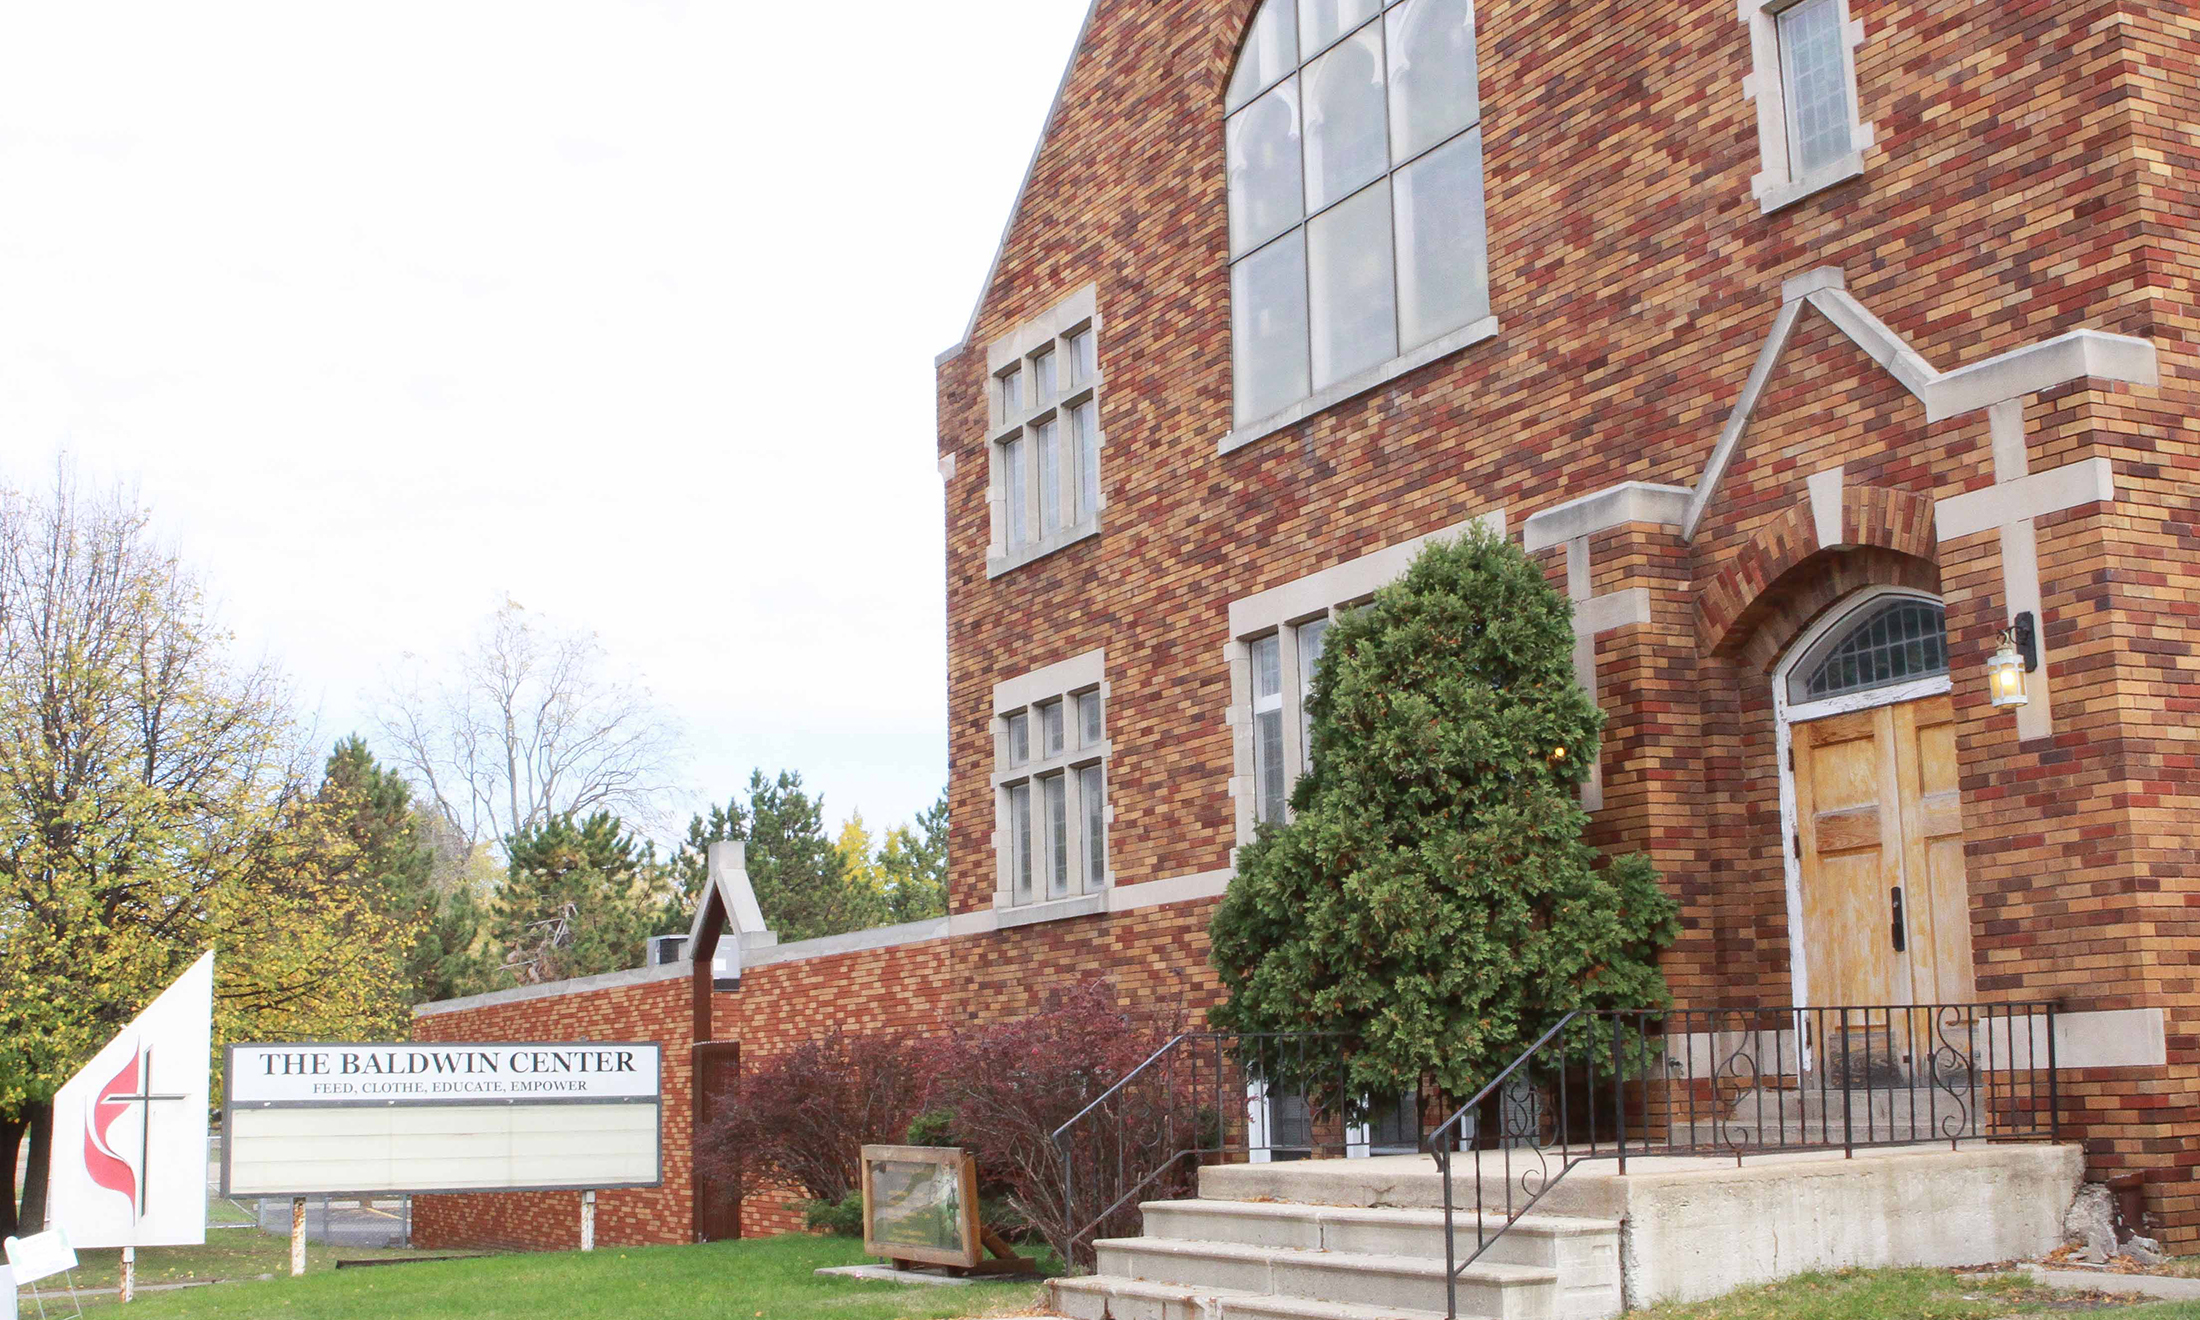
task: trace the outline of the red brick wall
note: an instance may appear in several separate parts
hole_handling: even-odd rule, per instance
[[[1617,528],[1593,544],[1597,591],[1649,587],[1653,620],[1600,638],[1597,668],[1611,725],[1600,841],[1650,852],[1687,914],[1667,971],[1685,1002],[1785,997],[1789,953],[1768,663],[1839,589],[1879,581],[1939,589],[1949,606],[1980,995],[2063,998],[2072,1010],[2157,1007],[2169,1014],[2170,1067],[2083,1077],[2082,1132],[2096,1168],[2147,1167],[2172,1242],[2200,1246],[2200,1193],[2186,1149],[2200,1149],[2200,873],[2194,845],[2200,482],[2193,379],[2195,28],[2189,6],[2117,0],[1856,0],[1862,117],[1878,130],[1866,176],[1766,217],[1749,191],[1759,163],[1748,37],[1729,0],[1478,3],[1494,309],[1500,335],[1224,456],[1215,449],[1232,424],[1221,88],[1255,0],[1101,0],[964,351],[939,367],[939,445],[957,461],[947,492],[954,906],[972,912],[992,902],[989,692],[998,681],[1104,645],[1111,692],[1111,865],[1126,884],[1222,868],[1234,842],[1227,602],[1501,506],[1509,522],[1628,479],[1693,487],[1774,319],[1784,278],[1836,266],[1857,298],[1944,371],[2081,326],[2151,338],[2161,352],[2161,387],[2070,385],[2027,404],[2028,456],[2034,472],[2099,455],[2115,463],[2120,498],[2039,521],[2044,633],[2054,664],[2054,735],[2020,747],[2011,719],[1987,709],[1979,674],[2005,613],[1998,536],[1810,555],[1758,589],[1747,634],[1715,654],[1698,637],[1699,599],[1775,524],[1806,528],[1804,478],[1838,463],[1878,510],[1913,509],[1993,481],[1984,415],[1929,422],[1917,400],[1816,313],[1806,313],[1693,544],[1660,527]],[[999,577],[987,576],[986,343],[1089,282],[1101,311],[1104,533]],[[1005,952],[985,973],[1014,994],[1036,971]]]
[[[1850,292],[1943,370],[2083,326],[2152,338],[2162,355],[2160,388],[2066,386],[2026,407],[2032,470],[2099,456],[2115,464],[2120,497],[2039,521],[2044,633],[2054,668],[2054,735],[2020,746],[2011,719],[1988,710],[1977,679],[2006,609],[1995,533],[1935,544],[1900,534],[1900,513],[1992,482],[1984,416],[1929,422],[1914,397],[1814,312],[1805,314],[1693,543],[1660,526],[1619,527],[1592,540],[1594,590],[1649,589],[1652,620],[1599,638],[1596,663],[1609,729],[1599,843],[1649,852],[1686,914],[1666,970],[1684,1003],[1785,998],[1790,963],[1768,666],[1788,640],[1849,587],[1888,581],[1941,591],[1948,604],[1980,995],[2064,998],[2073,1010],[2151,1007],[2169,1015],[2169,1068],[2092,1071],[2069,1079],[2070,1114],[2097,1171],[2145,1168],[2172,1244],[2199,1246],[2200,864],[2196,864],[2200,504],[2193,211],[2200,38],[2187,7],[2124,0],[1855,0],[1863,118],[1878,128],[1867,174],[1768,218],[1749,192],[1759,164],[1746,32],[1729,0],[1478,3],[1496,337],[1225,456],[1231,396],[1220,90],[1254,0],[1101,0],[967,346],[939,367],[939,445],[958,460],[947,488],[952,907],[961,915],[988,910],[994,889],[990,692],[998,681],[1104,646],[1110,687],[1110,865],[1122,885],[1223,869],[1234,841],[1227,602],[1499,507],[1509,522],[1626,480],[1694,487],[1772,323],[1783,279],[1823,266],[1844,270]],[[1202,902],[754,969],[719,1018],[752,1059],[830,1025],[922,1029],[1026,1010],[1055,984],[1112,974],[1132,1005],[1203,1007],[1214,998]],[[997,578],[987,577],[985,344],[1090,282],[1102,313],[1104,533]],[[1844,464],[1854,550],[1804,546],[1807,476]],[[570,1197],[479,1210],[475,1224],[544,1246],[570,1240]],[[423,1019],[423,1032],[553,1034],[557,1009]],[[610,1009],[637,1018],[670,1001],[668,1065],[684,1079],[684,984],[671,982]],[[686,1172],[668,1184],[622,1232],[679,1236]],[[751,1203],[751,1228],[787,1227],[782,1211]]]
[[[657,1041],[663,1045],[662,1143],[664,1180],[659,1188],[609,1190],[597,1195],[597,1242],[607,1246],[693,1241],[690,1172],[690,983],[682,977],[638,985],[534,999],[415,1018],[414,1038],[424,1041]],[[421,1196],[413,1202],[413,1240],[420,1246],[440,1248],[569,1250],[579,1246],[580,1198],[578,1191]]]

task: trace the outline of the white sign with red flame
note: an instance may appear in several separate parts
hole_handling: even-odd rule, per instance
[[[205,954],[56,1094],[48,1217],[74,1248],[101,1248],[201,1244],[205,1241],[213,954]]]

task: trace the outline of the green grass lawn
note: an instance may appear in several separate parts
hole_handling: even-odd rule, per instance
[[[210,1280],[249,1280],[263,1274],[287,1275],[289,1267],[289,1240],[238,1227],[209,1228],[205,1246],[139,1249],[136,1279],[141,1284]],[[75,1285],[86,1289],[114,1287],[118,1281],[120,1252],[112,1249],[78,1251],[80,1266],[72,1275]],[[337,1259],[403,1258],[436,1253],[332,1247],[308,1243],[308,1271],[332,1269]],[[65,1281],[58,1277],[40,1283],[41,1291],[65,1290]],[[23,1293],[23,1307],[35,1314],[28,1292]],[[110,1302],[114,1299],[86,1299],[87,1308],[96,1300]]]
[[[1631,1314],[1630,1320],[1996,1320],[2000,1317],[2093,1314],[2121,1320],[2200,1320],[2200,1302],[2133,1305],[2128,1298],[2113,1298],[2114,1276],[2104,1276],[2101,1295],[2040,1290],[2025,1275],[1960,1275],[1946,1270],[1912,1269],[1805,1275],[1766,1287],[1740,1291],[1708,1302],[1668,1306]]]
[[[594,1253],[533,1254],[343,1270],[331,1269],[333,1259],[408,1254],[318,1248],[305,1278],[288,1278],[286,1241],[239,1233],[273,1245],[274,1253],[236,1251],[222,1233],[207,1247],[140,1251],[141,1277],[152,1282],[156,1271],[251,1274],[274,1272],[278,1276],[140,1296],[127,1313],[131,1320],[181,1320],[185,1318],[316,1320],[546,1320],[748,1320],[813,1317],[829,1320],[922,1320],[1026,1312],[1038,1308],[1042,1290],[1031,1282],[960,1287],[905,1286],[815,1277],[818,1267],[868,1262],[856,1240],[798,1235],[691,1247],[603,1248]],[[101,1252],[105,1279],[112,1282],[112,1252]]]

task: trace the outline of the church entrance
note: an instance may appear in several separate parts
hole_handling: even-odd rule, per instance
[[[1796,988],[1799,1001],[1823,1007],[1966,1003],[1974,996],[1974,979],[1954,724],[1942,607],[1930,598],[1906,592],[1876,591],[1860,596],[1801,641],[1776,680],[1787,754],[1783,782]]]

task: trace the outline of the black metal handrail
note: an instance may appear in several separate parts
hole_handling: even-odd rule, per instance
[[[1070,1225],[1069,1244],[1076,1263],[1090,1265],[1091,1243],[1113,1230],[1133,1231],[1129,1218],[1138,1202],[1189,1185],[1185,1175],[1200,1164],[1225,1156],[1304,1158],[1343,1151],[1346,1060],[1343,1037],[1335,1033],[1194,1033],[1178,1034],[1052,1133],[1061,1164],[1065,1213]],[[1254,1085],[1288,1091],[1304,1125],[1278,1122],[1279,1099],[1259,1118],[1250,1113]]]
[[[2054,1002],[1577,1011],[1566,1015],[1432,1132],[1423,1146],[1438,1163],[1444,1194],[1448,1313],[1456,1317],[1457,1279],[1572,1170],[1591,1160],[1613,1158],[1624,1175],[1629,1158],[1711,1155],[1734,1158],[1790,1151],[1870,1149],[1933,1142],[2055,1140],[2060,1136]],[[1474,1246],[1461,1260],[1460,1201],[1453,1165],[1461,1153],[1473,1157]],[[1484,1171],[1494,1162],[1502,1200],[1492,1198]]]

